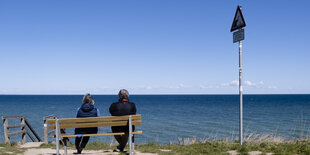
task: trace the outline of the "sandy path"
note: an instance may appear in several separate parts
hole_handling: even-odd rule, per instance
[[[55,149],[45,148],[32,148],[25,151],[24,155],[52,155],[56,153],[56,151]],[[120,153],[116,152],[113,152],[113,150],[83,150],[82,155],[113,155],[113,154],[117,155]],[[157,154],[147,153],[142,153],[138,151],[135,151],[135,154],[138,155],[155,155]],[[67,151],[68,155],[72,155],[77,151],[75,150],[70,150],[70,149]],[[64,152],[64,150],[60,150],[60,154],[63,154]]]
[[[20,146],[22,148],[27,148],[27,149],[24,153],[24,155],[52,155],[56,154],[56,149],[46,148],[35,148],[38,147],[42,144],[44,143],[40,142],[30,142]],[[82,155],[113,155],[113,154],[117,155],[120,153],[116,152],[113,152],[113,150],[83,150]],[[138,151],[135,151],[135,154],[138,155],[155,155],[157,154],[147,153],[142,153]],[[77,152],[75,151],[77,150],[69,149],[68,149],[67,152],[68,155],[72,155]],[[62,149],[60,149],[60,154],[64,154],[64,150]]]

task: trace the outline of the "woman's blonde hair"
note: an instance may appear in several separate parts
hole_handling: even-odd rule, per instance
[[[92,97],[89,93],[88,93],[84,95],[82,103],[85,104],[94,104],[94,101]]]

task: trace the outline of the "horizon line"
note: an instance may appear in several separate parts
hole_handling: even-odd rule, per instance
[[[155,94],[130,94],[131,96],[138,95],[240,95],[236,93],[232,94],[234,93],[228,94],[202,94],[202,93],[200,94],[198,93],[194,94],[196,93],[191,94],[189,93],[187,94],[183,93],[185,94],[180,93],[180,94],[175,93],[165,94],[159,94],[153,93]],[[255,93],[249,93],[245,94],[242,95],[310,95],[310,93],[275,93],[271,94]],[[86,95],[84,94],[78,94],[80,93],[74,94],[55,94],[57,93],[53,94],[52,93],[50,94],[0,94],[0,96],[11,95],[52,95],[50,96],[55,95]],[[103,94],[95,93],[90,95],[103,95],[101,96],[108,95],[119,95],[117,94]]]

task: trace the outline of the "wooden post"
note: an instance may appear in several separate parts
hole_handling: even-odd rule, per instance
[[[48,129],[47,124],[47,120],[44,116],[43,121],[44,119],[44,128],[43,126],[44,134],[44,144],[48,144]]]
[[[23,131],[22,136],[22,144],[25,144],[26,142],[26,126],[25,119],[23,116],[21,119],[21,131]]]
[[[8,119],[4,118],[1,119],[3,119],[4,131],[5,142],[6,144],[10,144],[10,140],[8,134],[9,134],[8,127]]]
[[[50,132],[49,133],[48,126],[48,122],[47,124],[48,119],[57,119],[57,116],[55,115],[49,115],[51,116],[47,116],[43,117],[44,124],[43,129],[44,133],[43,137],[44,135],[44,144],[48,144],[48,138],[51,133],[55,133],[55,130],[54,130]]]

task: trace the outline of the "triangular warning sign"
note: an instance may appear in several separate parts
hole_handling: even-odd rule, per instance
[[[241,7],[239,6],[238,5],[235,15],[231,28],[231,32],[235,30],[239,29],[246,26],[246,24],[241,11]]]

